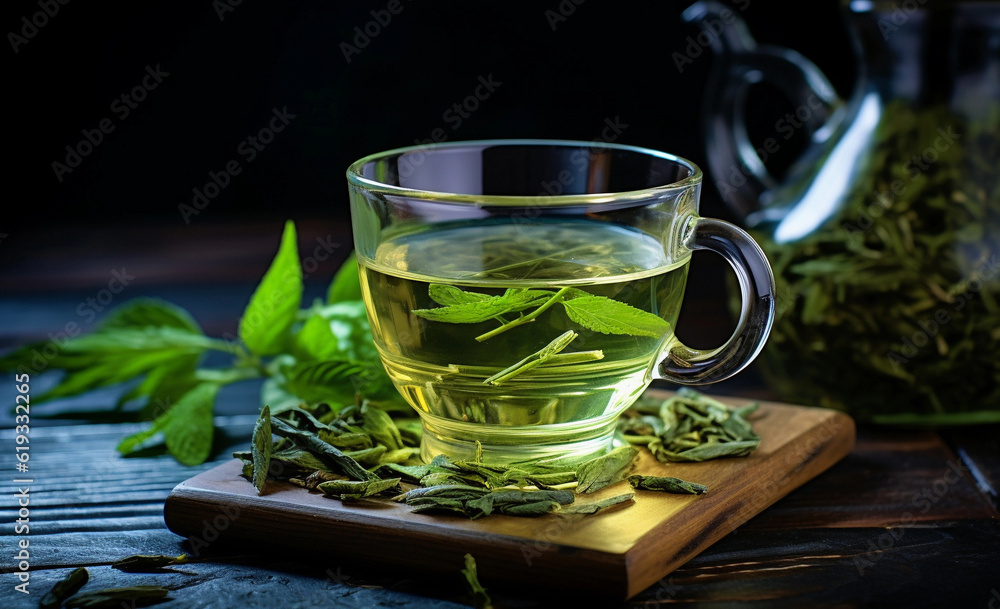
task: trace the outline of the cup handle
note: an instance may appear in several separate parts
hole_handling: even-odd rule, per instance
[[[726,379],[743,369],[759,354],[770,332],[774,318],[775,304],[774,294],[775,288],[773,274],[764,253],[755,241],[743,230],[727,222],[715,219],[694,217],[687,225],[683,239],[684,246],[692,250],[709,250],[722,255],[734,269],[740,286],[742,299],[739,319],[734,334],[723,346],[713,350],[700,350],[692,349],[675,340],[658,366],[656,378],[684,385],[699,385],[712,383]]]

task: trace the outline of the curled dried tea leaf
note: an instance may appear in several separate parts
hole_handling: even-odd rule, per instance
[[[635,419],[625,419],[619,428],[628,442],[646,446],[659,462],[699,462],[722,457],[736,457],[749,455],[759,445],[760,439],[745,418],[757,408],[756,404],[733,409],[710,397],[685,387],[669,399],[662,401],[657,411],[662,424],[651,424],[649,415],[643,416],[637,424]],[[652,410],[653,406],[646,404],[646,411]]]
[[[359,480],[368,480],[376,478],[375,474],[368,471],[354,460],[335,447],[320,439],[315,433],[295,428],[278,418],[273,418],[272,423],[272,431],[280,436],[289,438],[310,452],[330,467],[337,469],[352,479]]]
[[[360,481],[346,480],[334,480],[323,482],[317,485],[318,490],[322,491],[326,496],[338,498],[344,500],[365,498],[393,490],[398,490],[400,481],[399,477],[390,479]]]
[[[662,477],[638,475],[633,475],[628,478],[629,484],[635,489],[642,490],[659,491],[677,494],[690,494],[699,495],[707,492],[707,487],[700,484],[686,481],[672,477]]]
[[[141,585],[127,587],[113,588],[81,593],[70,598],[65,602],[65,606],[70,609],[119,609],[123,606],[142,607],[158,603],[167,598],[170,590],[162,586]]]
[[[465,567],[461,571],[464,577],[470,593],[473,598],[473,604],[476,609],[492,609],[492,602],[486,590],[480,583],[478,579],[477,565],[475,559],[472,555],[467,553],[464,557]]]
[[[634,461],[639,452],[636,448],[629,445],[624,445],[613,450],[607,454],[590,460],[581,464],[577,469],[576,474],[578,481],[577,491],[581,493],[590,493],[622,480],[634,465]]]
[[[559,510],[559,514],[572,515],[582,514],[587,515],[594,514],[613,506],[622,504],[631,501],[634,497],[634,493],[626,493],[601,500],[596,502],[586,503],[575,503]]]
[[[252,445],[251,449],[253,465],[252,481],[258,495],[263,494],[266,478],[270,467],[270,463],[273,447],[273,442],[271,430],[271,419],[269,406],[265,405],[262,410],[255,424],[252,435]]]
[[[85,568],[80,567],[73,570],[64,578],[56,583],[42,598],[40,602],[40,609],[58,609],[62,604],[64,600],[70,597],[78,591],[82,586],[86,584],[89,578],[89,573]]]
[[[187,563],[188,559],[187,554],[182,554],[177,556],[159,555],[134,555],[114,561],[111,565],[112,568],[126,572],[134,572],[141,573],[158,572],[169,566]]]

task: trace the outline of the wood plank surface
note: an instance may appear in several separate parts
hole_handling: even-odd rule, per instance
[[[932,432],[898,431],[880,427],[861,427],[852,454],[721,539],[626,603],[607,603],[608,607],[696,606],[700,608],[817,607],[999,607],[1000,522],[994,509],[1000,478],[1000,424]],[[228,450],[248,447],[259,391],[252,383],[225,388],[215,408],[220,429],[212,462],[198,468],[185,468],[166,455],[147,450],[145,458],[123,459],[113,449],[121,437],[140,428],[135,423],[98,425],[116,398],[115,392],[98,392],[84,398],[38,408],[38,414],[76,410],[76,419],[32,419],[32,522],[31,543],[32,595],[12,593],[14,562],[0,560],[0,608],[35,609],[44,590],[76,565],[90,568],[92,589],[133,584],[165,584],[176,588],[162,609],[391,606],[399,609],[450,608],[468,605],[459,569],[435,579],[379,563],[362,564],[331,552],[316,554],[230,543],[220,539],[195,549],[190,541],[165,529],[161,507],[172,488],[195,473],[230,460]],[[94,326],[76,312],[81,302],[107,286],[108,270],[125,267],[139,277],[115,303],[139,296],[158,296],[185,306],[213,337],[231,332],[270,257],[280,222],[267,225],[183,227],[130,225],[127,229],[69,229],[57,235],[46,228],[24,242],[51,244],[44,256],[6,247],[0,265],[0,348],[6,349],[59,332],[72,320],[89,332]],[[688,343],[709,348],[727,334],[724,293],[705,270],[706,259],[694,261],[699,282],[691,282],[678,329]],[[13,420],[5,409],[0,414],[0,548],[14,545]],[[546,589],[511,585],[490,569],[479,573],[498,607],[543,608],[566,606],[566,598],[546,596]],[[107,567],[113,560],[136,553],[181,554],[194,556],[183,574],[125,574]],[[711,394],[770,396],[752,369],[708,389]],[[327,222],[298,222],[304,243],[331,233],[348,248],[349,234]],[[321,296],[340,257],[334,256],[307,281],[307,297]],[[914,509],[913,500],[936,485],[944,493],[924,514]],[[947,474],[954,460],[962,464],[960,481]],[[902,518],[909,511],[920,519],[909,523]],[[165,255],[184,264],[164,264]],[[44,375],[34,388],[43,390]]]
[[[473,553],[484,570],[491,570],[509,581],[629,597],[634,596],[797,487],[837,462],[850,451],[854,441],[854,421],[839,412],[764,402],[751,419],[762,440],[759,448],[746,458],[720,459],[704,463],[660,464],[644,449],[636,471],[649,475],[669,475],[704,484],[711,490],[704,496],[684,496],[638,491],[633,505],[592,516],[524,518],[496,516],[473,521],[458,516],[413,514],[409,507],[384,499],[343,503],[286,483],[274,482],[262,497],[240,476],[241,464],[236,460],[194,477],[176,488],[167,500],[165,515],[167,526],[181,535],[196,535],[206,521],[223,521],[221,536],[257,540],[299,548],[330,549],[354,559],[380,560],[402,568],[441,572],[451,570],[466,552]],[[577,500],[598,500],[623,492],[629,486],[623,482]]]

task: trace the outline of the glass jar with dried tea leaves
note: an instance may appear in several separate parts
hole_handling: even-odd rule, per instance
[[[792,50],[756,45],[739,19],[715,38],[720,52],[708,84],[707,149],[711,171],[726,202],[740,214],[771,260],[777,284],[777,317],[770,342],[761,360],[767,378],[786,400],[843,408],[864,420],[894,424],[941,425],[1000,421],[1000,24],[1000,3],[928,0],[905,12],[887,1],[844,1],[842,11],[858,56],[858,80],[850,99],[842,102],[816,66]],[[779,128],[800,129],[809,136],[809,145],[780,181],[770,174],[749,139],[743,115],[748,88],[761,81],[774,85],[799,106]],[[698,2],[684,16],[708,29],[722,22],[718,2]]]

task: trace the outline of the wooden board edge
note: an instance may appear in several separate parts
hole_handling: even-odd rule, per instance
[[[766,482],[774,491],[768,494],[751,494],[756,481],[749,473],[740,480],[747,494],[757,498],[749,501],[740,501],[729,509],[723,509],[707,526],[698,524],[700,532],[680,551],[672,555],[659,550],[659,540],[677,527],[692,523],[692,514],[688,513],[682,522],[663,523],[659,530],[653,531],[627,552],[629,579],[626,600],[642,592],[719,540],[794,490],[832,466],[850,453],[855,444],[856,428],[854,420],[843,412],[818,408],[809,408],[814,411],[827,413],[828,416],[818,418],[816,423],[798,442],[786,444],[768,460],[781,459],[793,462],[801,458],[802,464],[780,479],[772,476]],[[654,569],[639,570],[636,564],[659,566]],[[713,500],[710,492],[700,499]]]
[[[628,583],[626,555],[560,545],[542,540],[523,540],[478,531],[454,529],[455,542],[443,543],[432,530],[410,525],[386,528],[384,520],[366,525],[364,518],[337,522],[335,530],[323,519],[324,527],[309,529],[310,521],[317,517],[305,507],[298,509],[291,503],[281,515],[275,515],[267,503],[256,498],[192,487],[182,482],[169,494],[164,507],[164,521],[170,531],[187,539],[193,553],[198,553],[217,539],[243,541],[250,537],[267,546],[300,548],[316,555],[329,555],[337,560],[356,560],[369,563],[385,562],[385,546],[392,546],[394,553],[391,562],[393,568],[430,574],[457,574],[462,567],[465,553],[475,556],[483,582],[516,583],[545,592],[553,574],[558,572],[562,581],[569,581],[576,591],[618,599],[624,598]],[[581,568],[569,570],[565,558],[572,554],[572,563]],[[367,543],[371,535],[379,535],[378,544]]]

